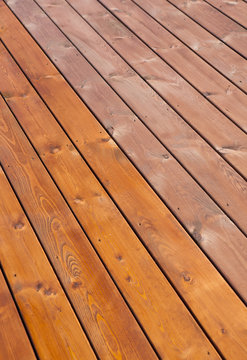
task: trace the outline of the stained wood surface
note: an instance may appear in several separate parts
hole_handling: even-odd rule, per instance
[[[241,26],[211,6],[206,2],[202,0],[196,1],[196,2],[188,0],[182,3],[180,0],[169,0],[169,2],[177,6],[178,8],[191,17],[214,35],[240,54],[245,57],[247,56],[247,33],[245,29]]]
[[[125,359],[140,359],[145,358],[155,359],[156,357],[144,335],[119,294],[117,290],[78,224],[69,210],[49,177],[28,142],[24,140],[24,136],[13,117],[8,111],[5,117],[4,130],[2,134],[1,161],[22,202],[57,273],[72,302],[81,321],[94,345],[99,356],[105,359],[113,359],[119,357]],[[16,177],[16,172],[22,174],[21,181]],[[14,140],[14,147],[10,146]]]
[[[50,7],[48,0],[39,0],[38,3],[43,6],[56,23],[67,33],[69,37],[73,42],[97,68],[110,84],[121,96],[142,120],[168,148],[185,167],[197,180],[244,232],[247,233],[247,226],[245,213],[247,200],[246,182],[190,127],[139,77],[135,73],[102,39],[65,1],[61,0],[58,5]],[[211,134],[215,136],[215,141],[220,141],[217,137],[221,138],[220,133],[212,129]],[[203,125],[205,121],[199,122]],[[166,117],[164,123],[164,113]],[[239,208],[237,213],[235,208]],[[80,29],[79,33],[76,29]],[[217,171],[220,167],[221,171]]]
[[[231,0],[206,0],[207,2],[208,3],[212,5],[219,10],[246,28],[247,24],[247,5],[245,1],[239,0],[229,1]]]
[[[128,21],[118,13],[138,14],[154,21],[137,6],[129,8],[116,0],[107,0],[86,2],[54,0],[51,5],[45,0],[37,0],[44,11],[33,1],[8,2],[34,38],[29,35],[4,3],[0,0],[0,79],[0,161],[15,192],[11,188],[4,174],[0,172],[6,184],[0,204],[4,234],[9,234],[9,240],[0,251],[0,257],[7,279],[39,357],[50,358],[56,350],[55,358],[95,358],[95,350],[99,359],[211,358],[242,359],[247,355],[247,309],[231,287],[235,288],[244,300],[246,292],[246,238],[231,220],[244,228],[246,182],[230,164],[240,158],[238,140],[241,145],[241,154],[245,154],[245,133],[214,106],[191,81],[168,65],[134,34],[139,32],[140,21],[131,22],[134,32],[127,31]],[[204,107],[197,114],[202,117],[210,110],[220,124],[214,134],[209,118],[198,134],[186,123],[196,107]],[[216,141],[224,139],[224,127],[234,134],[231,145],[232,159],[225,161],[216,144],[207,144],[209,135]],[[36,287],[37,296],[29,296],[37,276],[51,283],[43,293],[52,303],[42,317],[43,285]],[[167,197],[176,214],[213,262],[208,259],[164,204]],[[62,307],[54,305],[58,292],[63,306],[63,323],[56,327],[51,315]],[[173,78],[181,84],[180,94],[188,100],[180,100],[175,90],[163,85]],[[232,84],[231,102],[244,104],[242,93]],[[97,121],[58,71],[65,76],[97,116]],[[52,330],[55,335],[50,348],[41,345],[44,338],[47,344]],[[39,42],[55,64],[55,68],[34,40]],[[148,127],[155,119],[156,138]],[[243,160],[236,167],[244,174],[245,164]],[[177,101],[180,108],[177,115],[172,109]],[[158,72],[147,63],[152,57]],[[68,354],[71,344],[79,353]],[[144,175],[161,198],[159,198],[144,179]],[[167,105],[164,100],[167,96],[175,103]],[[232,107],[231,117],[241,114]],[[23,283],[29,285],[23,296]],[[212,69],[223,82],[228,81]],[[64,335],[67,329],[70,334],[68,341]],[[218,269],[225,275],[229,284],[221,276]],[[195,164],[187,159],[193,154]],[[45,12],[56,22],[58,27],[48,18]],[[38,314],[39,320],[34,320],[33,313]],[[43,334],[39,344],[37,333]],[[18,200],[27,214],[27,220]],[[202,177],[197,169],[204,170]],[[118,17],[109,13],[107,7]]]
[[[247,265],[245,248],[246,238],[232,223],[229,219],[215,204],[176,161],[173,157],[152,135],[139,120],[106,84],[90,66],[71,45],[48,18],[42,15],[42,11],[33,3],[28,3],[28,7],[23,7],[23,2],[15,9],[26,25],[32,27],[32,33],[61,70],[78,91],[81,96],[92,109],[117,142],[124,148],[128,155],[182,222],[193,237],[207,253],[230,282],[233,287],[247,300],[246,269]],[[55,46],[56,43],[64,45],[69,51],[59,51],[59,47]],[[31,47],[28,42],[27,47]],[[35,23],[35,27],[31,26]],[[49,46],[50,42],[53,46]]]
[[[66,298],[44,253],[25,216],[1,169],[0,172],[0,180],[1,184],[0,191],[0,212],[1,245],[0,250],[1,262],[5,271],[14,295],[40,359],[57,358],[65,359],[78,358],[96,359],[96,358],[85,336],[75,315]],[[1,118],[1,126],[5,125]],[[1,100],[1,109],[3,109]]]
[[[159,21],[161,25],[171,32],[181,40],[195,52],[225,76],[247,92],[246,72],[247,70],[247,65],[245,59],[240,55],[216,38],[205,29],[184,14],[176,8],[166,1],[160,0],[135,0],[134,2],[140,6],[153,17]]]
[[[199,57],[174,36],[167,31],[134,3],[130,0],[123,2],[119,0],[101,0],[102,4],[106,6],[109,10],[144,41],[157,54],[176,70],[181,76],[163,63],[160,58],[149,50],[130,32],[105,10],[103,21],[99,21],[99,15],[103,10],[98,1],[89,12],[90,2],[81,2],[77,0],[68,1],[95,27],[113,47],[125,56],[137,71],[144,71],[143,77],[162,95],[190,122],[193,117],[203,117],[209,129],[213,118],[219,127],[224,126],[228,127],[228,121],[217,111],[205,101],[205,97],[227,115],[241,127],[247,130],[246,113],[246,98],[245,94]],[[194,114],[187,106],[193,102],[194,98],[198,105],[194,107]],[[190,82],[196,89],[189,86],[183,78]],[[162,80],[167,82],[166,89],[162,84]],[[165,75],[163,80],[158,69]],[[224,149],[216,148],[224,154]],[[126,51],[131,49],[131,55]],[[204,97],[199,96],[198,90]],[[202,129],[201,134],[206,134]],[[192,124],[197,125],[193,120]],[[134,50],[136,54],[133,56]],[[239,131],[240,138],[242,137]]]
[[[28,76],[75,143],[96,173],[98,177],[113,197],[138,234],[170,278],[177,290],[183,297],[201,324],[219,348],[225,357],[246,356],[246,309],[238,298],[207,259],[200,251],[167,210],[160,200],[152,191],[119,149],[79,100],[70,88],[35,45],[33,41],[29,38],[32,43],[31,47],[24,47],[32,49],[31,66],[23,60],[28,55],[22,52],[18,59]],[[13,46],[17,46],[14,52],[18,55],[21,44],[12,39],[7,40],[8,31],[6,28],[3,33],[6,44],[13,50]],[[25,35],[20,29],[19,33],[25,44]],[[5,95],[7,101],[11,105],[11,96],[8,100]],[[42,67],[42,61],[46,61],[46,65]],[[209,316],[213,311],[214,317]],[[77,124],[76,129],[73,124]],[[60,102],[55,101],[59,98]],[[186,251],[186,257],[183,256]]]
[[[35,356],[27,335],[16,308],[10,292],[4,278],[2,271],[0,271],[0,359],[17,360],[33,360],[37,358]],[[2,173],[1,169],[0,173]]]
[[[185,307],[152,259],[111,201],[81,158],[77,151],[58,125],[34,91],[17,69],[12,60],[5,54],[2,59],[2,64],[8,77],[2,76],[3,83],[2,88],[3,94],[8,93],[13,95],[6,99],[35,147],[38,151],[48,169],[69,203],[97,250],[131,307],[146,333],[162,358],[178,356],[182,358],[184,353],[189,352],[191,357],[197,359],[199,355],[208,359],[208,351],[213,358],[218,358],[212,347]],[[22,89],[26,89],[27,95],[23,102]],[[44,131],[45,127],[48,122],[51,127]],[[171,312],[173,316],[173,322],[169,321]],[[165,328],[169,336],[163,336]],[[191,338],[195,338],[191,347]],[[39,135],[42,130],[42,139]],[[118,239],[117,245],[114,239]],[[53,139],[57,139],[56,144]],[[173,344],[173,339],[177,342]]]

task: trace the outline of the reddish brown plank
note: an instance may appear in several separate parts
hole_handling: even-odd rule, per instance
[[[114,52],[92,28],[64,1],[60,0],[56,6],[49,6],[49,0],[40,0],[38,1],[75,44],[96,67],[112,87],[119,93],[142,120],[168,148],[184,166],[244,232],[247,233],[247,225],[245,216],[247,199],[246,184],[245,180],[236,172],[179,116]],[[216,146],[220,145],[219,139],[222,139],[223,129],[216,131],[215,126],[210,129],[210,140]],[[208,128],[201,118],[196,117],[197,124],[202,124],[203,132],[207,132]],[[247,176],[247,165],[244,170]],[[5,32],[2,37],[5,38]]]
[[[88,111],[70,88],[59,75],[51,64],[43,57],[46,65],[42,66],[42,54],[32,41],[32,45],[32,70],[36,75],[35,85],[39,90],[54,113],[61,122],[96,172],[101,180],[113,196],[136,230],[172,280],[177,289],[189,304],[190,307],[206,330],[220,349],[225,357],[230,357],[246,356],[246,336],[247,310],[238,298],[226,284],[215,269],[194,244],[156,196],[118,148]],[[24,40],[25,34],[19,29],[19,33]],[[34,67],[36,58],[39,66]],[[45,67],[47,72],[43,73]]]
[[[247,26],[247,3],[241,0],[207,0],[207,3],[209,3],[215,7],[234,20],[240,24],[245,27]]]
[[[232,223],[229,219],[214,203],[165,149],[143,125],[140,121],[116,95],[71,45],[47,17],[42,16],[42,12],[33,2],[21,13],[26,25],[35,23],[35,33],[32,26],[32,32],[59,67],[94,111],[119,144],[123,147],[132,160],[163,198],[195,239],[217,265],[234,288],[247,300],[247,285],[246,280],[247,268],[246,251],[242,251],[246,245],[246,238]],[[42,77],[36,71],[33,75],[31,68],[28,74],[32,79]],[[70,50],[66,52],[60,50],[61,44]],[[26,47],[30,48],[32,44],[28,43]]]
[[[224,75],[246,91],[247,91],[246,73],[247,69],[247,65],[245,59],[231,49],[200,26],[169,3],[167,1],[159,0],[135,0],[134,2],[140,6],[152,16],[160,22],[166,29],[170,31],[181,40],[195,52]]]
[[[4,359],[13,360],[32,360],[36,359],[32,348],[17,310],[4,278],[1,269],[0,272],[0,358],[4,360]],[[0,169],[0,179],[1,177],[1,171]],[[2,187],[2,181],[1,184]]]
[[[13,95],[8,101],[25,130],[42,157],[47,167],[92,241],[102,259],[127,300],[139,321],[161,357],[173,358],[175,356],[183,357],[183,354],[189,352],[191,357],[196,359],[199,355],[208,359],[208,350],[214,358],[218,358],[208,341],[196,324],[184,305],[133,232],[121,216],[78,153],[34,91],[21,74],[15,70],[15,65],[11,64],[11,60],[6,58],[9,67],[5,68],[9,81],[14,86],[7,91]],[[28,94],[24,99],[20,96],[24,87]],[[51,127],[45,131],[47,122]],[[19,142],[24,144],[23,135]],[[7,65],[3,59],[2,66]],[[173,316],[172,322],[170,316],[171,312]],[[3,83],[7,80],[3,76]]]
[[[77,358],[96,359],[93,351],[51,267],[48,261],[9,184],[1,168],[0,171],[0,244],[0,257],[14,295],[40,359],[66,359]],[[3,101],[1,97],[1,110]],[[1,126],[5,125],[1,120]]]
[[[196,1],[187,0],[182,2],[179,0],[169,0],[169,2],[177,6],[181,10],[195,20],[219,39],[228,45],[233,49],[243,56],[247,57],[247,33],[245,29],[241,26],[227,17],[216,9],[204,1],[200,0]]]
[[[118,0],[100,0],[118,18],[144,41],[173,68],[196,88],[196,91],[190,86],[174,71],[163,63],[158,57],[139,42],[134,35],[123,26],[106,11],[104,13],[99,3],[95,5],[89,1],[70,0],[69,2],[93,25],[116,50],[120,52],[139,73],[145,72],[142,74],[154,88],[190,122],[193,117],[203,117],[208,129],[212,124],[212,118],[219,127],[228,126],[229,122],[213,107],[208,105],[206,100],[198,95],[197,90],[241,127],[247,130],[247,121],[246,98],[245,94],[220,74],[174,36],[167,31],[133,2],[129,0],[124,1]],[[195,102],[197,106],[193,106],[193,113],[188,105]],[[170,85],[165,87],[161,84],[162,80]],[[103,21],[100,21],[99,13],[103,13]],[[224,149],[217,148],[217,151],[224,153]],[[164,75],[164,79],[160,76],[161,71]],[[92,4],[94,9],[89,10]],[[121,31],[121,37],[117,36]],[[239,133],[240,138],[243,136]]]

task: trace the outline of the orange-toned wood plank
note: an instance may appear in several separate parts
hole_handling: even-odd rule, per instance
[[[240,24],[245,27],[247,26],[247,3],[241,0],[207,0],[207,3],[209,3],[236,21]]]
[[[245,29],[241,26],[227,17],[216,9],[208,4],[204,1],[200,0],[199,1],[187,0],[183,2],[179,0],[169,0],[169,2],[177,6],[181,10],[191,17],[204,27],[214,35],[235,50],[240,54],[246,57],[247,55],[247,33]]]
[[[10,293],[2,273],[0,270],[0,359],[7,360],[32,360],[36,359],[33,350],[26,333],[13,300]]]
[[[158,54],[166,61],[199,91],[243,129],[247,130],[247,122],[246,95],[193,52],[174,36],[167,31],[133,2],[129,0],[124,1],[118,0],[100,0],[118,18],[140,37]],[[203,119],[208,131],[216,122],[218,127],[224,128],[227,134],[227,127],[233,128],[227,119],[213,107],[208,104],[203,97],[198,95],[197,91],[186,83],[181,76],[164,64],[160,58],[137,40],[137,38],[105,10],[104,15],[104,21],[100,21],[99,13],[103,14],[103,9],[97,1],[97,6],[89,1],[68,0],[92,25],[116,50],[122,54],[125,58],[138,72],[142,74],[153,87],[191,123],[197,125],[192,119],[197,118]],[[216,148],[224,154],[224,149]],[[238,132],[239,139],[244,136]],[[121,30],[121,39],[117,36]],[[200,131],[200,125],[195,127]],[[207,132],[201,134],[207,137]],[[162,85],[167,81],[167,86]]]
[[[0,253],[0,258],[14,295],[40,359],[96,359],[96,358],[80,325],[70,305],[67,300],[59,283],[47,259],[16,198],[1,168],[0,170]]]
[[[245,180],[229,165],[179,116],[128,66],[103,40],[64,0],[60,0],[58,5],[49,6],[49,0],[37,0],[42,5],[53,19],[83,52],[111,85],[146,124],[188,170],[242,230],[247,235],[247,226],[245,214],[247,201],[246,184]],[[194,120],[201,125],[201,133],[210,132],[210,142],[216,145],[224,146],[221,142],[225,127],[216,130],[215,122],[208,130],[208,125],[197,115]],[[245,138],[241,144],[243,148],[247,148],[247,135],[242,134]],[[245,163],[242,172],[247,175],[247,167]],[[238,152],[233,152],[232,157],[239,157]],[[198,106],[195,98],[192,106]],[[3,31],[3,40],[6,36]],[[239,138],[235,137],[237,143]],[[193,107],[190,108],[193,114]],[[247,153],[245,150],[245,158]]]
[[[228,358],[246,356],[246,342],[247,311],[245,307],[207,259],[203,255],[153,192],[118,148],[88,111],[70,88],[59,75],[54,67],[44,58],[46,66],[42,67],[42,53],[36,48],[34,43],[30,39],[32,52],[32,69],[27,70],[29,68],[28,63],[24,66],[30,77],[54,113],[77,144],[82,153],[87,159],[129,220],[172,281],[210,336],[217,345],[224,356]],[[18,29],[19,33],[25,38],[25,33]],[[35,57],[39,62],[35,67]],[[21,58],[25,58],[26,54],[22,54]],[[46,73],[42,72],[45,67]]]
[[[89,236],[105,264],[127,300],[146,333],[162,358],[173,358],[177,356],[183,358],[183,353],[190,353],[191,358],[197,359],[198,356],[207,359],[209,351],[212,358],[218,358],[214,350],[191,316],[184,305],[134,233],[123,218],[71,143],[35,92],[16,68],[10,59],[6,57],[6,64],[2,55],[2,65],[8,75],[9,84],[14,84],[8,88],[8,93],[13,95],[7,101],[13,109],[23,127],[42,157],[45,164]],[[13,119],[5,122],[6,128],[18,128],[17,124],[13,125]],[[0,154],[0,158],[6,168],[10,161]],[[22,97],[22,89],[26,89],[27,96]],[[24,137],[19,137],[19,142],[25,144]],[[3,142],[8,141],[3,136]],[[170,314],[173,314],[171,322]],[[45,125],[49,123],[49,128]]]
[[[53,183],[49,177],[30,144],[26,141],[24,136],[10,112],[3,103],[3,98],[1,104],[2,111],[1,126],[1,145],[0,152],[1,162],[5,168],[17,192],[54,267],[66,291],[100,358],[107,359],[144,359],[156,359],[157,357],[127,307],[84,234]],[[3,261],[10,261],[9,267],[11,266],[14,255],[18,257],[20,263],[18,268],[21,272],[22,257],[17,246],[16,253],[10,258],[3,254]],[[48,282],[43,288],[42,296],[53,285]],[[78,359],[87,359],[86,355]],[[37,281],[43,282],[40,277]],[[59,305],[56,310],[59,312]],[[13,276],[13,272],[8,275]]]
[[[28,7],[23,8],[24,2],[17,2],[21,9],[25,9],[22,13],[22,20],[32,28],[32,33],[77,90],[82,97],[112,135],[115,140],[121,145],[135,164],[149,181],[159,194],[167,203],[189,232],[214,262],[238,293],[247,301],[247,285],[246,281],[247,267],[247,255],[243,250],[246,245],[246,238],[233,224],[229,219],[176,161],[173,157],[147,129],[142,123],[121,100],[79,53],[64,36],[35,3],[28,3]],[[57,51],[62,43],[69,51]],[[35,23],[35,27],[30,25]]]
[[[230,80],[231,80],[246,91],[247,91],[246,73],[247,65],[245,59],[224,44],[176,8],[166,1],[160,0],[135,0],[134,2],[140,6],[152,16],[160,22],[166,29],[170,31],[181,40],[195,52]]]

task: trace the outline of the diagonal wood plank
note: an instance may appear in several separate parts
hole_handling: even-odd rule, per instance
[[[46,76],[41,69],[42,53],[38,54],[39,66],[34,68],[35,56],[32,56],[32,70],[28,71],[30,77],[54,113],[74,139],[78,146],[108,190],[113,195],[135,229],[139,233],[146,244],[170,277],[177,288],[206,330],[217,344],[225,357],[242,356],[246,353],[246,309],[236,296],[197,248],[160,201],[154,194],[121,152],[109,138],[100,125],[96,122],[73,92],[47,60],[46,61]],[[77,131],[82,123],[81,132]],[[34,54],[34,43],[31,47]],[[28,63],[24,67],[27,72]],[[48,97],[45,89],[49,90]],[[102,139],[109,139],[109,141],[102,141]],[[61,99],[58,105],[57,98]],[[221,325],[223,320],[226,326]],[[81,136],[85,136],[84,141]]]
[[[179,116],[122,60],[103,40],[66,2],[61,0],[53,6],[49,6],[49,0],[39,0],[39,2],[68,35],[72,40],[94,64],[111,85],[125,100],[132,109],[140,116],[142,120],[168,148],[192,175],[214,199],[243,232],[247,234],[247,225],[245,216],[247,199],[246,181],[226,162]],[[215,131],[211,128],[211,133],[215,141],[219,140],[223,131],[217,131],[218,138]],[[197,116],[197,121],[207,128],[204,123]],[[3,40],[7,33],[3,32]]]
[[[67,300],[59,283],[51,267],[14,194],[1,168],[0,171],[0,232],[1,236],[0,249],[0,259],[9,281],[10,285],[31,337],[40,359],[84,359],[96,359],[96,358],[80,325],[70,305]]]
[[[32,33],[74,86],[82,97],[91,108],[115,139],[125,150],[130,158],[145,176],[163,199],[167,202],[173,211],[193,237],[216,264],[221,271],[243,298],[247,301],[247,286],[246,281],[247,265],[245,248],[246,244],[246,238],[232,223],[229,219],[214,203],[167,151],[128,108],[102,79],[79,54],[57,28],[35,3],[29,3],[27,7],[22,7],[24,3],[19,1],[19,10],[26,9],[21,12],[25,24],[36,24],[32,29]],[[64,47],[69,48],[69,51],[64,52]]]
[[[187,310],[184,305],[133,232],[121,216],[65,134],[63,132],[32,88],[11,63],[11,59],[6,58],[6,64],[2,56],[1,62],[8,76],[9,84],[14,84],[6,90],[13,95],[7,100],[28,135],[42,157],[45,164],[89,236],[97,251],[127,300],[146,333],[162,358],[183,357],[185,353],[190,353],[191,357],[197,360],[198,356],[208,358],[208,351],[214,359],[218,357],[210,344]],[[6,150],[0,155],[0,159],[8,170],[7,164],[14,164],[9,159],[7,145]],[[6,128],[16,128],[15,133],[19,127],[11,119],[6,119]],[[19,143],[27,147],[24,137],[19,135]],[[28,95],[22,99],[22,89],[26,89]],[[2,135],[3,144],[7,142],[6,135]],[[169,315],[172,314],[172,322]],[[30,156],[33,151],[29,151]]]
[[[67,207],[55,186],[45,171],[28,141],[22,141],[25,137],[8,110],[1,99],[2,110],[2,134],[1,161],[6,169],[22,201],[46,251],[75,308],[77,313],[100,357],[107,359],[142,359],[146,357],[152,359],[157,358],[130,312],[106,272],[80,227]],[[15,133],[11,126],[15,127]]]
[[[239,55],[192,20],[166,1],[160,0],[131,0],[137,4],[160,23],[163,26],[182,41],[201,57],[215,68],[226,77],[240,87],[247,91],[246,71],[247,65],[245,60]]]
[[[23,325],[16,308],[10,292],[3,276],[2,271],[0,271],[0,359],[17,360],[32,360],[36,359],[33,350],[26,333]]]
[[[246,97],[243,92],[226,79],[174,36],[167,31],[134,3],[130,0],[122,2],[121,0],[101,0],[101,3],[106,6],[109,10],[129,28],[135,33],[157,54],[163,59],[184,78],[191,84],[196,87],[196,91],[184,81],[173,71],[166,65],[161,68],[161,60],[139,42],[134,35],[123,26],[106,11],[104,12],[97,1],[97,6],[89,1],[81,2],[77,0],[68,0],[92,26],[102,34],[103,37],[135,67],[137,71],[147,69],[143,76],[148,78],[148,82],[172,105],[186,117],[190,119],[194,116],[202,116],[208,127],[210,127],[210,121],[207,123],[207,118],[213,117],[218,126],[222,126],[224,117],[213,107],[208,106],[204,100],[198,94],[197,90],[205,97],[244,129],[247,129],[246,116]],[[196,96],[197,105],[193,111],[198,111],[197,115],[190,110],[190,114],[186,112],[186,103],[191,103]],[[165,75],[163,81],[168,81],[172,79],[165,91],[162,92],[162,87],[158,86],[162,77],[161,72]],[[131,55],[123,51],[131,48]],[[99,21],[99,12],[103,18],[103,21]],[[229,125],[225,118],[225,127]],[[89,12],[89,5],[94,6]],[[169,91],[173,92],[169,97]],[[157,67],[160,67],[159,74],[158,71]]]
[[[169,2],[175,5],[186,14],[195,20],[214,35],[240,54],[245,57],[247,57],[247,33],[245,29],[241,26],[224,15],[206,2],[202,1],[203,0],[195,1],[187,0],[182,2],[179,0],[169,0]]]
[[[206,0],[207,3],[209,3],[218,9],[241,25],[245,27],[247,26],[247,5],[244,1],[240,0]]]

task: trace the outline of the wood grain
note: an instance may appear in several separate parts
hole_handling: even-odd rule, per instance
[[[247,115],[245,94],[220,74],[174,36],[167,31],[133,2],[129,0],[123,2],[119,0],[100,0],[118,18],[144,41],[155,52],[178,72],[178,74],[162,62],[160,58],[140,42],[137,38],[106,11],[104,13],[99,3],[89,10],[91,2],[87,1],[69,0],[72,5],[88,20],[117,51],[121,53],[136,70],[143,75],[154,88],[190,122],[194,124],[193,118],[203,117],[209,130],[212,125],[212,118],[219,128],[230,126],[235,131],[232,125],[213,107],[208,104],[203,97],[198,95],[198,91],[227,115],[237,124],[244,129],[247,129],[246,115]],[[194,113],[189,105],[195,98],[198,106],[193,106]],[[181,75],[194,86],[196,90],[190,86],[177,74]],[[161,70],[164,75],[163,83],[165,80],[169,85],[164,88],[162,81]],[[103,13],[103,21],[99,21],[99,13]],[[223,149],[217,148],[217,151],[224,153]],[[244,137],[239,133],[240,139]],[[207,133],[201,133],[207,137]],[[131,50],[130,54],[127,49]]]
[[[160,22],[160,24],[170,31],[188,46],[195,52],[226,77],[240,87],[247,91],[246,73],[247,65],[245,60],[239,55],[192,20],[166,1],[160,0],[135,0],[134,2],[140,6],[152,16]]]
[[[229,219],[214,203],[177,162],[172,155],[168,152],[119,98],[87,62],[46,16],[42,15],[40,8],[31,1],[26,7],[24,2],[18,2],[17,11],[26,25],[32,27],[32,33],[77,90],[82,97],[93,110],[106,128],[127,153],[129,157],[149,181],[159,194],[167,203],[193,237],[207,253],[243,298],[247,300],[247,287],[246,280],[247,266],[245,246],[246,238],[232,223]],[[33,79],[32,69],[29,75]],[[70,50],[64,52],[64,48]],[[26,45],[30,47],[31,43]]]
[[[57,359],[81,359],[85,358],[90,359],[96,359],[96,358],[81,327],[62,290],[46,257],[6,179],[2,169],[0,171],[0,226],[1,236],[0,257],[14,295],[40,359],[48,359],[52,358]]]
[[[217,345],[225,357],[244,357],[246,353],[246,309],[215,269],[199,250],[157,197],[147,185],[144,180],[131,165],[123,154],[95,120],[70,88],[48,62],[42,70],[42,53],[32,44],[32,69],[28,70],[29,76],[52,110],[74,140],[78,147],[116,201],[144,242],[171,279],[177,289],[184,298],[204,328]],[[39,59],[39,65],[35,68],[35,58]],[[27,71],[28,63],[25,64],[25,71]],[[16,42],[11,41],[11,48]],[[23,32],[17,32],[23,37]],[[46,74],[42,73],[46,67]],[[20,56],[25,58],[27,54]],[[57,98],[61,99],[58,104]]]
[[[35,3],[31,2],[25,7],[26,2],[19,2],[15,9],[26,25],[32,29],[32,34],[45,50],[88,105],[94,112],[111,135],[125,151],[133,162],[173,211],[196,241],[207,253],[231,284],[247,302],[247,285],[246,281],[247,267],[246,238],[189,175],[160,142],[155,138],[96,72],[49,19]],[[29,75],[32,79],[42,77],[32,73],[32,69],[29,69]],[[43,58],[43,67],[47,61]],[[26,46],[31,48],[29,41]],[[26,38],[23,33],[22,41]],[[70,50],[64,52],[64,48]],[[24,65],[26,60],[22,59]],[[19,24],[15,23],[15,27]]]
[[[32,347],[30,343],[19,315],[2,273],[0,270],[0,359],[17,360],[32,360],[36,359]],[[1,175],[2,170],[0,170]],[[2,239],[2,233],[1,236]]]
[[[209,351],[212,358],[219,358],[205,336],[197,325],[184,305],[147,252],[114,205],[80,156],[78,152],[60,128],[37,95],[17,69],[10,59],[6,57],[6,63],[2,58],[2,64],[8,75],[8,83],[14,85],[4,89],[13,95],[7,100],[39,153],[48,169],[96,248],[100,256],[124,295],[142,326],[161,357],[173,359],[175,357],[183,358],[185,353],[189,353],[191,358],[197,359],[199,355],[207,360]],[[22,89],[26,89],[28,95],[23,100]],[[24,142],[23,136],[18,138],[20,143]],[[7,128],[14,127],[14,125],[5,124]],[[3,75],[3,84],[7,83]],[[49,129],[45,125],[49,123]],[[173,314],[171,322],[170,314]]]
[[[231,1],[229,0],[207,0],[207,3],[209,3],[234,20],[240,24],[245,27],[247,26],[247,5],[244,1],[238,0]]]
[[[38,0],[39,4],[43,7],[74,43],[96,67],[108,82],[121,96],[142,120],[168,148],[203,187],[246,234],[247,226],[245,214],[247,201],[246,181],[231,167],[179,116],[113,51],[103,40],[65,1],[60,1],[54,6],[49,6],[49,0]],[[223,131],[217,131],[212,126],[210,139],[216,147]],[[200,118],[196,116],[196,121],[202,125],[203,131],[207,132],[208,128]],[[247,149],[247,135],[243,147]],[[193,101],[193,106],[198,105]],[[247,176],[247,166],[245,172]]]
[[[235,50],[240,54],[245,57],[247,57],[247,33],[245,29],[241,26],[227,17],[204,1],[200,0],[195,2],[196,1],[187,0],[183,2],[179,0],[169,0],[169,2],[177,6],[181,10],[198,22],[199,24],[203,26],[214,35]]]

